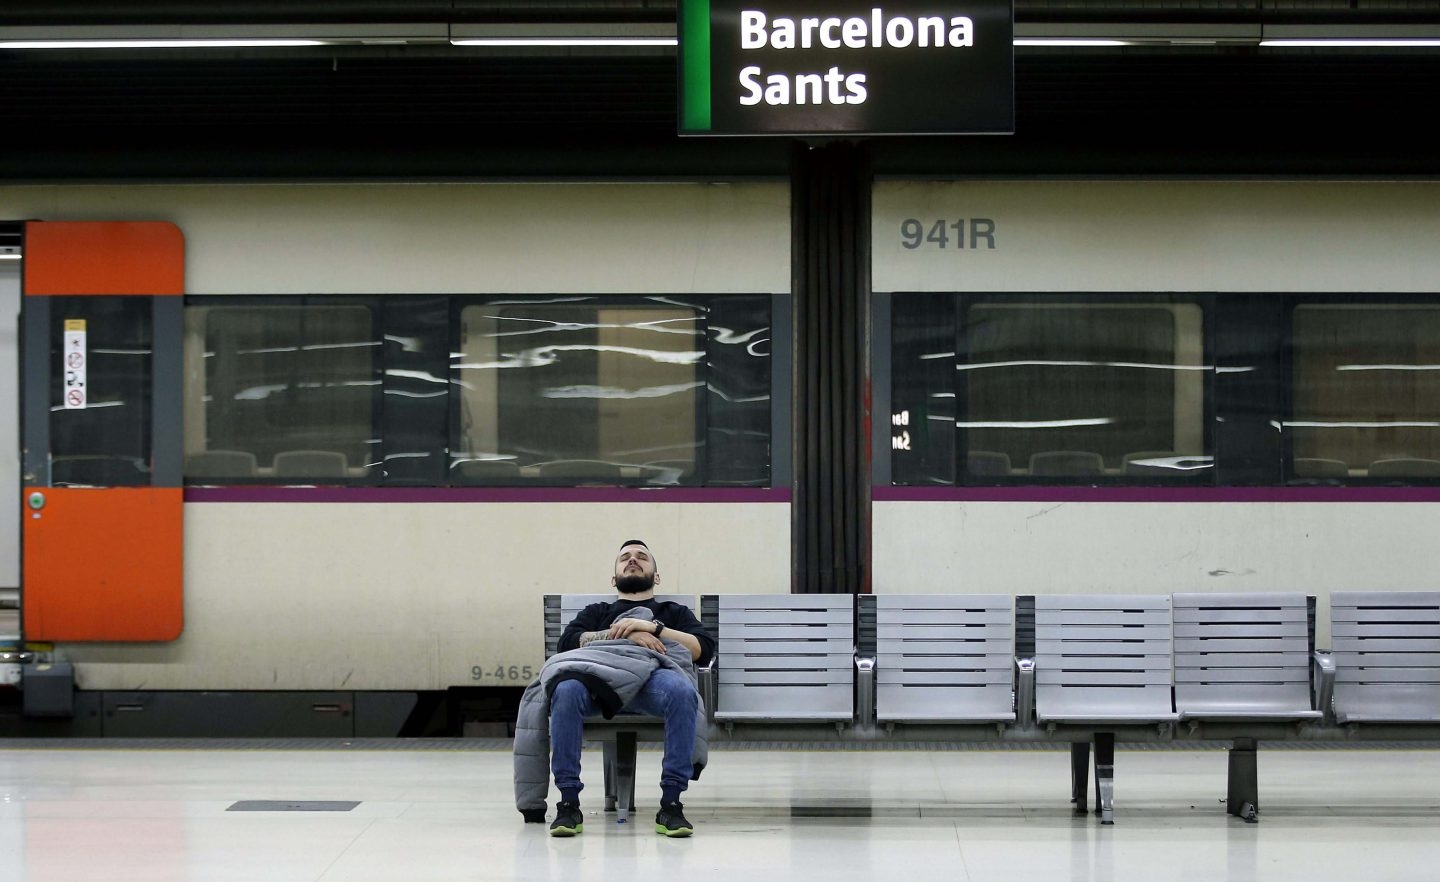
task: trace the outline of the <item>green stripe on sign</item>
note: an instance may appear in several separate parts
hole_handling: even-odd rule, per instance
[[[709,131],[711,125],[710,0],[681,0],[681,21],[680,47],[682,63],[681,127],[683,131]]]

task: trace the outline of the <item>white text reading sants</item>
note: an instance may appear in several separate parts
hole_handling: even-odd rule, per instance
[[[968,16],[922,16],[914,19],[903,16],[886,17],[881,8],[872,8],[868,19],[863,17],[788,18],[778,17],[771,22],[763,12],[752,10],[741,11],[740,46],[742,50],[773,49],[777,50],[823,48],[829,49],[906,48],[967,48],[974,45],[974,24]],[[868,96],[865,73],[844,73],[836,65],[824,73],[765,74],[757,64],[740,70],[741,105],[836,104],[863,104]]]

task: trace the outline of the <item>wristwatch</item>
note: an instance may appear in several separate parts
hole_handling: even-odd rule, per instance
[[[654,636],[659,637],[665,628],[664,624],[658,620],[654,620],[655,629],[652,633]]]

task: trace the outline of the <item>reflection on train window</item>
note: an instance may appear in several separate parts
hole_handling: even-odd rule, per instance
[[[956,298],[952,295],[924,294],[892,299],[891,332],[892,381],[890,419],[892,482],[900,485],[955,484],[956,382]]]
[[[1417,304],[1326,304],[1303,304],[1294,308],[1292,330],[1293,408],[1286,426],[1291,438],[1291,480],[1317,482],[1362,478],[1396,481],[1440,478],[1440,306]]]
[[[375,331],[372,308],[358,304],[193,306],[186,311],[186,347],[185,476],[189,483],[261,481],[292,484],[349,483],[366,479],[376,458],[380,337]]]
[[[1207,396],[1214,367],[1206,359],[1204,308],[1199,298],[1176,296],[1111,298],[1071,295],[999,295],[905,294],[891,299],[891,480],[896,484],[1116,483],[1191,482],[1212,480],[1213,464],[1206,427]]]
[[[491,303],[461,309],[459,350],[454,365],[459,394],[457,421],[451,450],[453,483],[468,484],[547,483],[562,484],[697,484],[697,468],[706,432],[704,402],[707,325],[699,309],[657,301],[644,304],[613,306],[581,302]]]
[[[1205,389],[1210,370],[1204,360],[1203,313],[1199,304],[1182,302],[1110,303],[983,301],[970,304],[961,318],[963,350],[957,366],[959,400],[964,404],[957,420],[963,442],[966,482],[979,483],[1016,476],[1042,480],[1092,480],[1113,477],[1146,480],[1206,475],[1212,465],[1205,444]]]

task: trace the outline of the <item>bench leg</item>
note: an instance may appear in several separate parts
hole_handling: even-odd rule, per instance
[[[616,761],[616,743],[609,741],[602,742],[605,788],[604,786],[605,802],[604,810],[608,813],[616,811],[615,769]]]
[[[1072,746],[1071,758],[1072,790],[1071,801],[1076,814],[1088,814],[1087,796],[1088,786],[1088,771],[1090,759],[1090,742],[1074,742]]]
[[[1095,736],[1095,767],[1097,811],[1101,816],[1101,825],[1113,825],[1114,755],[1115,733],[1097,732]]]
[[[626,823],[635,807],[634,801],[637,749],[637,732],[616,732],[615,751],[615,768],[614,783],[615,787],[617,823]]]
[[[1258,780],[1257,743],[1255,739],[1237,737],[1228,752],[1227,811],[1249,823],[1258,823]]]

